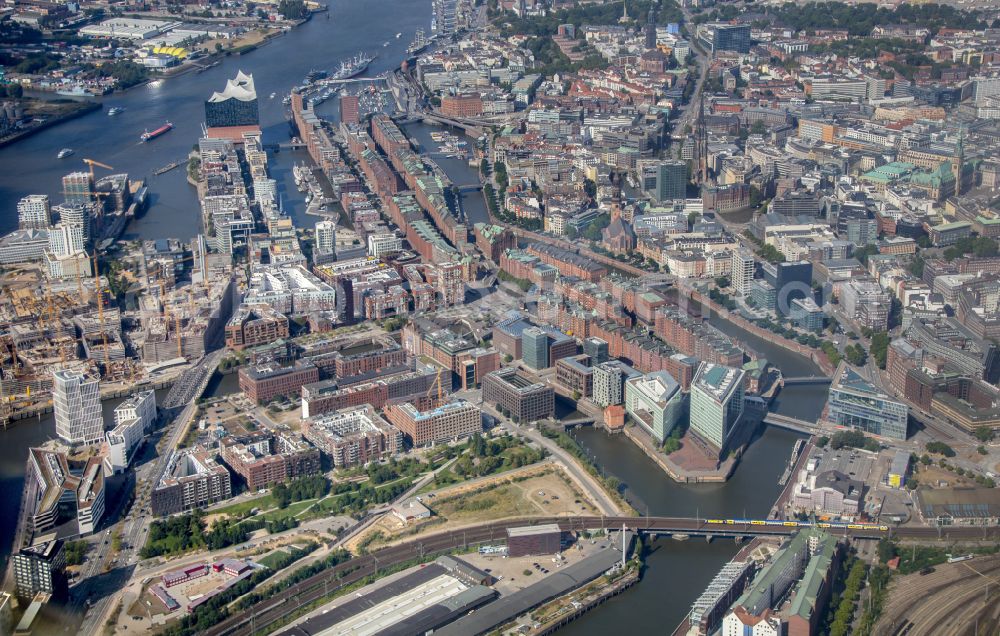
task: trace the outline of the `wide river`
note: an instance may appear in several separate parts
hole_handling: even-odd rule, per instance
[[[127,111],[111,119],[102,110],[59,125],[0,151],[0,233],[16,228],[16,201],[32,193],[46,194],[59,203],[62,175],[85,167],[80,158],[91,158],[148,181],[152,204],[148,213],[127,227],[125,239],[190,238],[199,232],[199,205],[182,167],[155,178],[152,171],[173,161],[183,161],[198,138],[203,118],[203,102],[241,68],[255,77],[266,144],[287,141],[288,130],[281,98],[313,68],[334,68],[340,60],[361,51],[379,54],[368,73],[373,75],[398,66],[418,27],[429,31],[430,1],[370,0],[362,3],[331,0],[330,20],[324,14],[247,56],[225,58],[220,65],[200,74],[193,73],[104,98],[104,107],[121,106]],[[780,491],[777,482],[796,435],[769,427],[746,453],[733,479],[725,485],[682,486],[674,483],[626,439],[609,437],[591,428],[578,431],[577,436],[608,472],[617,476],[628,486],[627,495],[642,512],[667,515],[765,514]],[[730,542],[654,542],[642,583],[562,630],[568,634],[595,636],[622,629],[660,633],[672,630],[716,571],[738,548]],[[8,558],[23,480],[27,448],[54,436],[51,417],[21,422],[0,433],[0,506],[7,512],[0,521],[0,561]],[[282,152],[271,156],[271,175],[277,179],[285,208],[300,227],[312,224],[317,219],[303,215],[304,201],[291,180],[291,166],[307,160],[302,152]],[[811,362],[715,319],[716,326],[747,343],[791,375],[806,375],[815,371]],[[816,417],[826,397],[824,388],[800,387],[782,394],[776,410],[800,417]],[[475,172],[455,158],[438,161],[457,184],[473,181]],[[470,224],[487,218],[481,198],[476,193],[463,200]],[[167,119],[175,124],[175,130],[146,145],[137,141],[142,131],[160,126]],[[430,145],[427,126],[409,125],[406,131],[422,145]],[[336,99],[319,106],[320,115],[335,118]],[[76,150],[72,157],[59,161],[55,155],[65,146]],[[230,377],[215,390],[232,390]]]

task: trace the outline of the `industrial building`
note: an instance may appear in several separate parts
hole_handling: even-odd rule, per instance
[[[551,555],[560,553],[562,542],[562,532],[557,524],[543,524],[535,526],[512,527],[507,529],[507,535],[508,557]]]
[[[394,580],[370,589],[366,588],[356,596],[281,632],[282,636],[316,636],[320,634],[379,634],[385,636],[398,636],[429,633],[467,614],[496,598],[497,592],[479,582],[490,579],[489,575],[451,557],[441,557],[434,562],[413,570]]]

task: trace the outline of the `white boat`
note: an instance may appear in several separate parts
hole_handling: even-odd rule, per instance
[[[387,41],[383,43],[383,47],[388,47],[389,43],[388,41]]]
[[[107,111],[108,116],[115,116],[121,114],[126,109],[123,107],[112,107]]]
[[[273,92],[269,95],[269,99],[274,99],[277,93]]]
[[[70,148],[62,148],[57,155],[57,158],[62,159],[70,156],[74,154],[74,150]]]
[[[395,38],[398,39],[401,37],[402,33],[400,32],[396,34],[395,33]]]

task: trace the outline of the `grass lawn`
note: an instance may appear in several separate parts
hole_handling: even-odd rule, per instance
[[[291,552],[281,549],[273,551],[264,557],[257,560],[258,563],[267,567],[273,570],[277,569],[276,562],[280,559],[284,558],[287,554],[291,554]]]
[[[265,521],[297,516],[302,512],[317,502],[316,498],[292,503],[287,507],[283,509],[275,509],[256,515],[256,519],[264,519]]]
[[[275,507],[276,503],[270,493],[268,493],[250,500],[230,505],[210,512],[209,514],[216,515],[230,515],[239,516],[255,508],[259,508],[263,510]]]

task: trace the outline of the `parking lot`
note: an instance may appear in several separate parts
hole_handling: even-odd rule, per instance
[[[609,542],[606,536],[592,539],[581,539],[562,551],[558,559],[553,555],[542,555],[518,557],[507,557],[499,555],[483,555],[475,553],[463,555],[462,560],[489,573],[498,580],[494,587],[501,595],[509,594],[525,588],[536,583],[541,579],[558,571],[567,565],[575,563],[601,550],[609,549]]]

